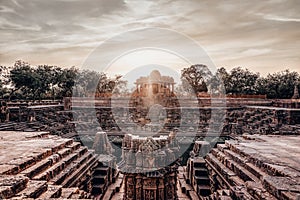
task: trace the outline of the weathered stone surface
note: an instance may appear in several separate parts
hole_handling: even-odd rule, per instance
[[[12,175],[0,175],[0,197],[4,198],[4,199],[13,197],[15,194],[21,191],[26,188],[26,186],[29,180],[27,177],[19,175],[14,176]]]
[[[44,132],[0,132],[1,137],[0,142],[0,198],[26,199],[33,198],[47,199],[52,198],[67,198],[63,196],[62,187],[74,187],[77,189],[66,196],[70,198],[90,198],[90,193],[91,174],[98,161],[94,151],[88,151],[87,147],[82,147],[71,139],[65,139],[58,136],[50,135]],[[77,187],[86,188],[87,192],[81,191]]]
[[[230,197],[239,198],[243,195],[243,199],[297,199],[300,194],[300,165],[299,160],[300,154],[300,150],[299,146],[300,142],[300,138],[296,136],[278,136],[254,135],[250,136],[245,135],[244,137],[238,137],[237,140],[226,141],[225,145],[220,145],[209,153],[206,158],[212,182],[215,183],[224,189],[230,189],[232,193]]]
[[[138,199],[145,200],[177,200],[177,194],[176,189],[177,185],[177,169],[178,165],[177,162],[178,158],[176,155],[179,150],[178,144],[176,144],[176,139],[174,139],[173,135],[166,136],[144,137],[128,134],[124,138],[122,148],[122,160],[119,165],[119,169],[124,175],[124,179],[125,185],[123,199],[128,200]]]

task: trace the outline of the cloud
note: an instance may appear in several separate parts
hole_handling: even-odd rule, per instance
[[[295,25],[300,19],[299,13],[300,5],[298,1],[288,0],[284,1],[278,0],[256,1],[252,2],[231,0],[224,2],[215,0],[207,1],[160,0],[156,1],[140,0],[54,0],[50,1],[30,0],[23,1],[17,0],[1,1],[0,12],[0,25],[1,33],[0,44],[1,64],[12,64],[15,60],[23,58],[31,59],[26,61],[33,63],[52,63],[65,66],[75,65],[80,66],[90,52],[103,42],[113,36],[132,29],[147,27],[159,27],[172,29],[183,33],[195,40],[204,48],[215,63],[220,66],[238,65],[259,66],[264,65],[270,67],[283,62],[292,67],[299,66],[299,42],[300,27]],[[127,38],[127,42],[137,42],[143,44],[146,40],[155,42],[156,39],[148,35],[135,38]],[[180,48],[181,43],[167,36],[161,36],[172,45],[176,45]],[[112,46],[107,50],[107,54],[118,50],[119,46],[127,43],[120,43]]]
[[[300,22],[300,18],[290,18],[278,16],[270,15],[265,15],[264,18],[268,20],[271,20],[285,22]]]

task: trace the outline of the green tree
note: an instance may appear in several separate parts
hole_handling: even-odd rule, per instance
[[[97,88],[97,85],[101,75],[100,74],[99,72],[88,70],[82,70],[77,73],[75,88],[74,91],[76,94],[73,95],[80,96],[89,96],[90,94],[94,94]]]
[[[109,77],[104,73],[100,73],[100,76],[97,87],[97,92],[101,94],[102,93],[110,93],[114,92],[115,93],[122,92],[126,87],[127,82],[121,79],[123,77],[120,75],[115,75],[115,77],[113,78]]]
[[[255,73],[251,72],[247,69],[244,69],[240,67],[235,67],[237,68],[233,68],[230,72],[229,75],[223,74],[224,78],[226,93],[237,94],[255,94],[256,92],[256,80],[260,77],[259,73]]]
[[[18,60],[19,61],[16,61],[13,67],[10,72],[10,79],[12,83],[12,87],[9,95],[9,99],[11,99],[15,92],[19,91],[25,95],[24,98],[28,98],[28,97],[32,96],[30,92],[32,84],[34,81],[33,69],[32,68],[28,63]]]
[[[271,74],[268,74],[266,78],[262,78],[258,80],[257,85],[257,90],[259,94],[266,94],[268,98],[288,99],[292,97],[293,95],[294,87],[298,80],[299,82],[299,74],[296,72],[290,72],[289,70],[285,70],[283,71]]]
[[[72,96],[73,88],[75,84],[76,78],[78,74],[78,69],[74,67],[70,67],[72,68],[67,68],[59,70],[57,76],[57,84],[60,89],[57,95],[58,95],[58,98],[69,97],[71,97]]]
[[[182,85],[184,89],[190,92],[191,88],[197,95],[200,92],[208,92],[207,83],[212,77],[213,76],[211,72],[206,65],[198,64],[195,65],[193,65],[187,68],[184,68],[181,72],[181,77]]]

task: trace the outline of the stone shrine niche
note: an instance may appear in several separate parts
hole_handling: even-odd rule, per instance
[[[176,173],[176,169],[173,169],[171,173],[170,171],[163,173],[155,172],[151,173],[147,173],[125,174],[125,178],[124,180],[126,184],[123,199],[126,200],[133,200],[137,199],[142,200],[177,200],[176,185],[176,175],[173,175]]]
[[[178,165],[176,159],[176,155],[179,151],[179,147],[174,145],[176,144],[174,134],[170,134],[170,136],[148,137],[142,137],[128,134],[124,137],[123,148],[123,157],[119,169],[124,175],[125,186],[123,200],[132,200],[136,199],[143,200],[172,200],[178,199],[176,190],[177,176],[177,169]],[[169,159],[175,159],[172,161]]]

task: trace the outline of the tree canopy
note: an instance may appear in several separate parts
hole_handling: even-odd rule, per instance
[[[267,98],[288,99],[292,97],[293,95],[295,85],[300,82],[300,77],[298,73],[293,71],[285,70],[281,72],[269,73],[266,77],[262,77],[259,73],[251,72],[250,70],[239,67],[234,68],[229,72],[223,67],[219,68],[215,74],[212,74],[209,70],[207,66],[203,65],[194,65],[183,69],[181,75],[182,83],[182,87],[186,90],[188,90],[188,84],[192,87],[195,93],[204,92],[214,93],[217,90],[221,91],[222,87],[218,88],[217,84],[221,84],[222,80],[225,90],[226,94],[241,95],[253,95],[258,94],[263,95],[267,95]],[[219,82],[218,79],[222,79]],[[298,84],[298,89],[300,86]]]
[[[202,92],[208,92],[207,83],[210,78],[211,80],[212,74],[211,72],[206,65],[198,64],[200,65],[193,65],[187,68],[184,68],[181,72],[181,77],[182,85],[185,90],[190,90],[192,89],[196,94]]]
[[[16,61],[14,65],[10,68],[3,66],[0,67],[1,72],[0,83],[0,94],[2,98],[15,99],[28,99],[32,100],[51,99],[61,99],[64,97],[71,97],[72,95],[79,96],[89,96],[96,92],[101,93],[110,92],[115,89],[119,91],[126,86],[126,82],[122,80],[120,75],[118,75],[113,78],[108,77],[106,74],[89,70],[80,70],[74,67],[68,68],[63,68],[55,66],[45,65],[32,66],[26,62],[20,61]]]
[[[21,61],[16,61],[14,65],[9,67],[4,66],[0,66],[0,94],[1,98],[14,99],[60,99],[64,97],[77,96],[90,96],[96,93],[100,94],[113,93],[128,93],[127,86],[127,82],[123,80],[121,75],[117,75],[113,77],[108,77],[106,73],[87,70],[80,70],[74,67],[68,68],[64,68],[48,65],[43,65],[33,66],[28,63]],[[244,68],[238,67],[228,71],[223,67],[219,68],[215,74],[210,71],[207,66],[201,64],[197,64],[186,68],[181,71],[181,76],[182,84],[177,92],[193,92],[196,94],[203,92],[208,92],[212,94],[222,93],[238,95],[243,94],[256,94],[267,95],[267,98],[287,99],[293,97],[294,88],[300,81],[300,77],[297,72],[286,70],[280,72],[270,73],[265,77],[259,76],[261,75]]]

